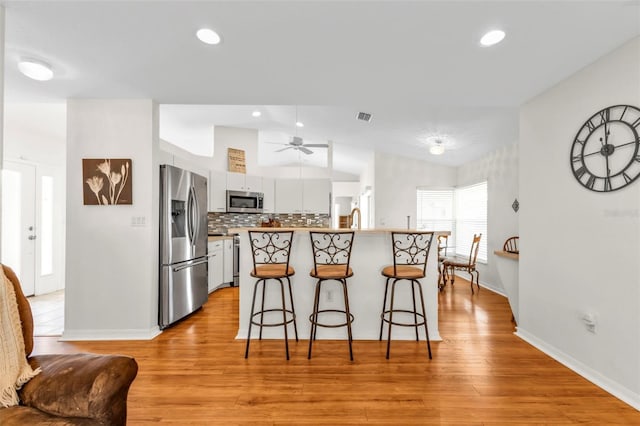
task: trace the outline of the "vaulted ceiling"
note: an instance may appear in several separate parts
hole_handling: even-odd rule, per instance
[[[504,145],[518,142],[518,106],[640,33],[640,1],[357,1],[37,1],[2,1],[6,8],[5,65],[5,97],[8,102],[61,102],[68,98],[151,98],[161,104],[161,137],[203,155],[211,151],[213,125],[259,128],[267,137],[261,139],[262,162],[277,164],[284,158],[272,152],[280,147],[263,144],[271,137],[286,143],[294,133],[313,143],[333,142],[336,169],[357,174],[365,152],[376,150],[457,167]],[[27,56],[48,62],[54,68],[55,78],[47,82],[30,81],[16,70],[17,59]],[[507,34],[502,44],[481,48],[478,40],[487,30],[501,27]],[[195,38],[197,28],[213,28],[223,37],[220,45],[205,45]],[[430,155],[424,142],[435,135],[444,138],[448,150],[441,156]],[[369,124],[354,117],[361,111],[374,115]],[[304,128],[294,127],[296,110]],[[258,119],[250,115],[257,108],[263,112]]]

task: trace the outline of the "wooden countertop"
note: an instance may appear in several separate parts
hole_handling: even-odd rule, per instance
[[[506,258],[512,259],[518,261],[519,259],[519,254],[517,253],[512,253],[500,250],[495,250],[494,253],[495,255]]]
[[[334,228],[304,227],[282,227],[278,228],[264,227],[246,227],[244,228],[232,228],[227,231],[230,233],[237,233],[243,231],[257,231],[262,230],[267,231],[271,230],[276,231],[295,231],[316,232],[339,231],[347,232],[352,230],[357,233],[370,234],[374,234],[394,232],[421,232],[418,230],[410,230],[398,228],[378,228],[364,229]],[[434,231],[438,235],[450,235],[450,231]]]
[[[233,236],[227,235],[225,236],[208,236],[208,242],[211,242],[224,240],[229,239],[233,239]]]

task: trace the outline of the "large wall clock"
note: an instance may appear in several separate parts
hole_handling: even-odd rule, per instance
[[[577,133],[572,145],[570,163],[575,178],[581,185],[590,190],[598,192],[609,192],[621,189],[631,184],[640,177],[640,108],[628,105],[615,105],[600,110],[587,119]]]

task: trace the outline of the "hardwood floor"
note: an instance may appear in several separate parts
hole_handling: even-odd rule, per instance
[[[152,341],[58,342],[52,337],[36,337],[35,353],[69,353],[81,351],[128,354],[136,358],[141,369],[129,392],[129,425],[162,424],[297,424],[465,424],[640,424],[640,413],[514,336],[511,315],[506,299],[485,289],[471,296],[468,282],[461,279],[440,294],[440,329],[444,342],[432,342],[433,360],[428,360],[424,342],[392,341],[390,361],[385,359],[386,342],[354,341],[354,362],[349,362],[347,341],[320,341],[314,348],[312,361],[306,358],[308,341],[290,342],[291,361],[285,361],[283,341],[252,341],[249,359],[243,359],[245,340],[235,340],[238,316],[238,288],[226,288],[213,293],[202,311],[166,331]]]

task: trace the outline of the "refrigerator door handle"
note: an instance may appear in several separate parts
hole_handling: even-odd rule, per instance
[[[190,261],[185,264],[178,266],[174,268],[173,269],[174,272],[178,272],[182,270],[196,266],[205,263],[207,263],[208,259],[203,259],[205,260],[194,261]]]
[[[194,226],[194,208],[193,210],[194,198],[193,187],[190,187],[189,190],[187,204],[187,226],[188,230],[189,244],[191,248],[191,256],[195,255],[194,254],[195,237]]]
[[[195,253],[196,239],[200,233],[200,223],[199,219],[200,215],[200,207],[197,198],[195,187],[192,186],[191,189],[192,196],[193,220],[194,225],[193,236],[192,242],[194,251]]]

